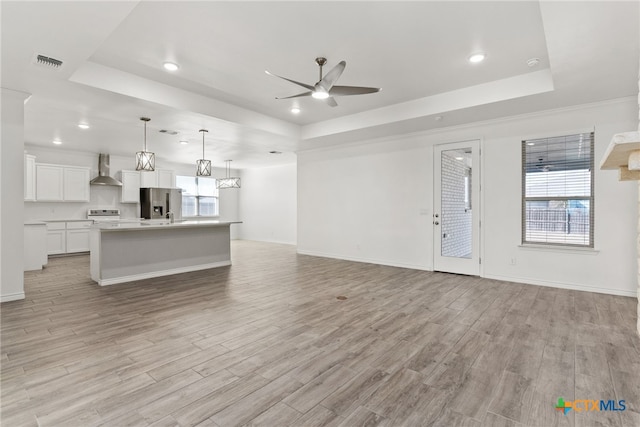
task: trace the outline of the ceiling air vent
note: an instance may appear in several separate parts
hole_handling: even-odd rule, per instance
[[[165,133],[171,135],[177,135],[178,133],[177,131],[171,130],[162,129],[158,131],[161,133]]]
[[[34,64],[45,67],[51,69],[58,70],[63,66],[63,61],[50,57],[38,54],[34,58]]]

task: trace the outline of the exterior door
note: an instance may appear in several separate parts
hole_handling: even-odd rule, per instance
[[[434,213],[433,217],[434,237],[434,270],[438,271],[470,275],[480,275],[479,237],[480,217],[480,144],[478,140],[470,141],[438,145],[434,147]]]

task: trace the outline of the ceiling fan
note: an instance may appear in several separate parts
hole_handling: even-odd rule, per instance
[[[298,97],[312,96],[314,98],[323,100],[332,107],[336,107],[338,105],[333,96],[342,96],[366,94],[379,92],[380,88],[352,86],[337,86],[335,83],[343,72],[346,66],[345,60],[340,62],[323,77],[322,70],[327,61],[325,57],[319,57],[314,60],[319,65],[319,81],[313,85],[310,85],[277,75],[265,70],[266,74],[277,77],[307,89],[309,91],[294,95],[275,99],[286,99]]]

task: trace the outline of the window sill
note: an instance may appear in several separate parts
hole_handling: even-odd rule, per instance
[[[219,215],[214,215],[216,216],[183,216],[182,219],[187,220],[192,220],[211,219],[219,219]]]
[[[597,255],[600,251],[594,248],[571,247],[565,246],[546,245],[528,244],[519,244],[518,247],[526,250],[541,251],[561,253],[583,254],[586,255]]]

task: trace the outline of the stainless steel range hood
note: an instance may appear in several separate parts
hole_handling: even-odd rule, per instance
[[[122,186],[122,183],[115,179],[109,176],[109,172],[110,158],[109,154],[104,154],[100,153],[99,156],[98,171],[99,175],[97,177],[90,181],[90,185],[103,185],[118,186]]]

